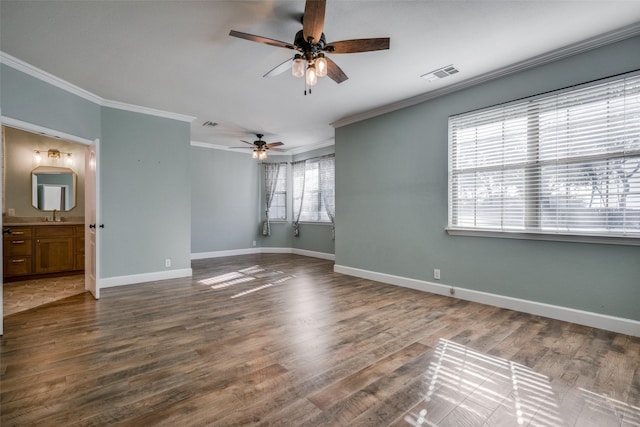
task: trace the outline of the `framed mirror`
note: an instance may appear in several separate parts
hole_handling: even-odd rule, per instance
[[[42,211],[68,211],[76,207],[77,177],[74,171],[68,168],[41,166],[35,169],[31,172],[32,192],[32,206]]]

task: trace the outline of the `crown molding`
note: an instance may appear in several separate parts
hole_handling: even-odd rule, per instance
[[[330,124],[335,128],[338,128],[408,107],[470,87],[546,64],[604,46],[640,35],[640,22],[631,25],[580,41],[507,66],[454,84],[393,103],[342,118]]]
[[[23,73],[82,98],[99,105],[103,102],[102,98],[94,94],[75,85],[23,61],[4,52],[0,51],[0,63],[4,64]]]
[[[334,145],[335,141],[332,139],[316,144],[309,146],[298,147],[284,151],[275,152],[269,151],[269,157],[276,156],[289,156],[303,153],[326,147]],[[230,147],[226,146],[209,143],[201,142],[192,140],[190,143],[191,146],[203,148],[222,150],[229,151],[236,151]]]
[[[294,148],[287,151],[287,154],[294,155],[300,154],[319,149],[335,145],[335,138],[329,139],[316,144]]]
[[[124,103],[110,100],[103,100],[101,104],[104,107],[117,109],[165,118],[186,122],[190,123],[194,121],[197,117],[174,113],[161,110]]]
[[[47,136],[52,138],[89,145],[95,142],[89,139],[69,134],[52,129],[26,122],[6,116],[0,116],[0,121],[3,126],[5,125],[11,127]]]
[[[241,151],[237,151],[231,147],[215,144],[196,141],[191,140],[190,145],[196,147],[219,150],[237,152],[242,153]],[[275,152],[269,151],[268,155],[269,157],[278,156],[286,156],[290,154],[287,152]],[[244,154],[249,153],[248,151]],[[249,148],[251,147],[246,147]]]
[[[105,99],[73,84],[36,67],[4,52],[0,51],[0,63],[4,64],[14,69],[44,82],[103,107],[107,107],[134,112],[192,123],[196,117],[153,109],[149,108]]]

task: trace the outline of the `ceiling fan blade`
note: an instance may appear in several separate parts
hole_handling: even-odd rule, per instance
[[[265,147],[270,148],[278,146],[285,145],[281,142],[275,142],[271,143],[265,144]]]
[[[295,47],[290,43],[285,42],[273,39],[241,32],[233,30],[231,30],[229,34],[231,36],[240,38],[256,42],[273,46],[291,49],[295,49]]]
[[[270,148],[269,151],[284,152],[286,152],[286,150],[277,148]]]
[[[251,149],[251,147],[229,147],[229,149]]]
[[[312,43],[319,43],[323,32],[325,14],[326,2],[325,0],[306,0],[305,9],[303,17],[303,33],[305,41],[309,41],[309,38],[312,38]]]
[[[390,48],[390,38],[371,38],[361,39],[345,40],[329,43],[325,46],[324,50],[328,52],[337,54],[352,53],[365,52],[381,50],[386,50]]]
[[[249,145],[253,146],[255,145],[254,143],[242,140],[240,140],[240,141]],[[245,148],[247,147],[243,147],[241,148]]]
[[[339,84],[348,79],[348,77],[336,63],[327,57],[327,76]]]
[[[294,58],[289,58],[282,63],[278,65],[262,76],[265,77],[273,77],[281,74],[292,67],[293,59]]]

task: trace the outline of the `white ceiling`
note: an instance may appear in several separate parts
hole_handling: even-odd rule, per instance
[[[286,149],[302,149],[327,143],[334,138],[333,122],[483,75],[557,49],[640,22],[640,1],[536,1],[530,1],[328,0],[324,31],[328,41],[358,38],[391,37],[391,50],[331,56],[350,78],[340,85],[324,77],[309,95],[305,96],[303,79],[295,79],[287,72],[275,77],[263,78],[263,74],[293,55],[291,51],[227,36],[231,29],[289,42],[301,27],[299,19],[304,10],[304,0],[238,1],[80,1],[16,1],[0,1],[0,50],[106,99],[197,117],[192,126],[192,141],[224,146],[239,146],[238,139],[254,140],[252,133],[264,133],[266,142],[283,141]],[[419,76],[450,63],[460,70],[459,74],[429,83]],[[209,119],[221,125],[208,129],[201,124]]]

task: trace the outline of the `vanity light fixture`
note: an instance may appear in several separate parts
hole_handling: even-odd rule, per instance
[[[52,159],[56,161],[60,160],[63,157],[66,165],[73,165],[73,158],[72,153],[64,152],[59,151],[61,150],[53,149],[49,149],[47,152],[47,158]],[[34,160],[36,164],[40,164],[43,158],[40,150],[34,150]]]

